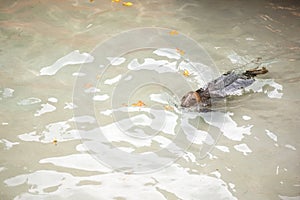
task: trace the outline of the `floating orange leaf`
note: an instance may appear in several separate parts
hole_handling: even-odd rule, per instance
[[[145,106],[145,103],[140,100],[136,103],[133,103],[132,106],[135,106],[140,107]]]
[[[170,111],[175,109],[171,106],[169,105],[167,105],[163,107],[165,108],[163,109]]]
[[[123,2],[123,6],[132,6],[134,4],[131,2]]]
[[[185,53],[185,51],[178,48],[176,48],[176,50],[180,55],[184,55]]]
[[[176,30],[172,30],[171,32],[170,30],[170,35],[178,35],[179,34]]]
[[[184,77],[185,75],[186,77],[190,75],[189,71],[185,69],[183,73]]]
[[[89,0],[91,3],[95,1],[93,0]]]

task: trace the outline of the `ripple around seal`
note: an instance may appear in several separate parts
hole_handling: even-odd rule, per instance
[[[74,91],[74,103],[79,107],[74,111],[77,116],[86,115],[95,116],[98,124],[91,127],[93,131],[88,134],[81,134],[83,143],[99,161],[107,164],[115,169],[126,169],[138,172],[155,170],[170,164],[183,155],[185,151],[195,140],[200,149],[202,144],[213,145],[216,139],[207,133],[206,129],[198,131],[200,117],[186,115],[184,121],[181,111],[175,107],[171,110],[165,110],[171,99],[178,101],[185,91],[193,90],[210,78],[217,76],[218,71],[214,66],[207,53],[196,42],[182,34],[178,34],[174,37],[169,34],[170,30],[161,28],[141,28],[124,32],[99,45],[91,54],[95,60],[91,63],[84,64],[79,71],[87,76],[78,77]],[[87,84],[98,89],[94,94],[83,92],[82,86]],[[183,76],[183,70],[188,70],[192,73],[190,77]],[[135,151],[125,152],[121,149],[132,148]],[[136,102],[142,102],[142,107],[135,107]],[[178,53],[179,49],[183,49],[184,54]],[[108,155],[112,154],[115,156],[104,156],[103,151]],[[141,40],[147,36],[150,40]],[[91,98],[98,101],[91,102]],[[125,162],[123,157],[128,158]],[[105,66],[100,68],[96,66]]]

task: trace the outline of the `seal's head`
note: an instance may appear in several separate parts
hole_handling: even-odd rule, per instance
[[[199,94],[199,93],[191,91],[189,92],[185,95],[182,97],[181,102],[181,106],[184,107],[191,107],[196,105],[201,102],[201,98]]]

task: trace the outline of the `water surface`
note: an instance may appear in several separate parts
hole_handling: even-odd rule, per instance
[[[219,2],[189,0],[185,1],[132,1],[133,5],[128,7],[111,1],[31,1],[1,1],[0,6],[0,127],[0,189],[1,199],[211,199],[272,199],[291,200],[300,199],[299,124],[299,56],[300,9],[298,1],[241,1]],[[85,72],[82,67],[93,66],[99,58],[94,53],[98,44],[123,32],[144,27],[160,27],[176,31],[200,44],[213,61],[185,62],[176,48],[168,49],[162,47],[137,51],[115,57],[105,57],[110,64],[107,68],[99,64],[95,74]],[[176,108],[166,109],[189,89],[197,89],[218,74],[248,63],[262,56],[262,66],[269,68],[269,73],[263,76],[243,94],[228,98],[225,111],[206,113],[184,112]],[[89,96],[92,103],[85,107],[74,104],[74,88],[82,80],[86,81],[80,85],[82,94]],[[93,115],[78,115],[78,110],[93,107]],[[129,159],[128,155],[139,155],[137,165],[132,165],[136,157]],[[132,106],[141,99],[146,105],[142,107]],[[105,141],[98,139],[99,124]],[[191,74],[188,78],[182,75],[184,69],[188,69]],[[99,159],[99,143],[103,152],[103,160]],[[115,157],[111,152],[121,152],[124,157]],[[149,158],[142,165],[138,165],[142,158]],[[143,84],[143,80],[153,80],[152,84]]]

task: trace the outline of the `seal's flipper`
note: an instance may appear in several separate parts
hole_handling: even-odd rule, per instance
[[[262,69],[255,68],[250,70],[247,70],[247,71],[243,73],[243,75],[249,78],[254,77],[257,75],[264,74],[268,72],[268,70],[264,67],[260,68]]]

